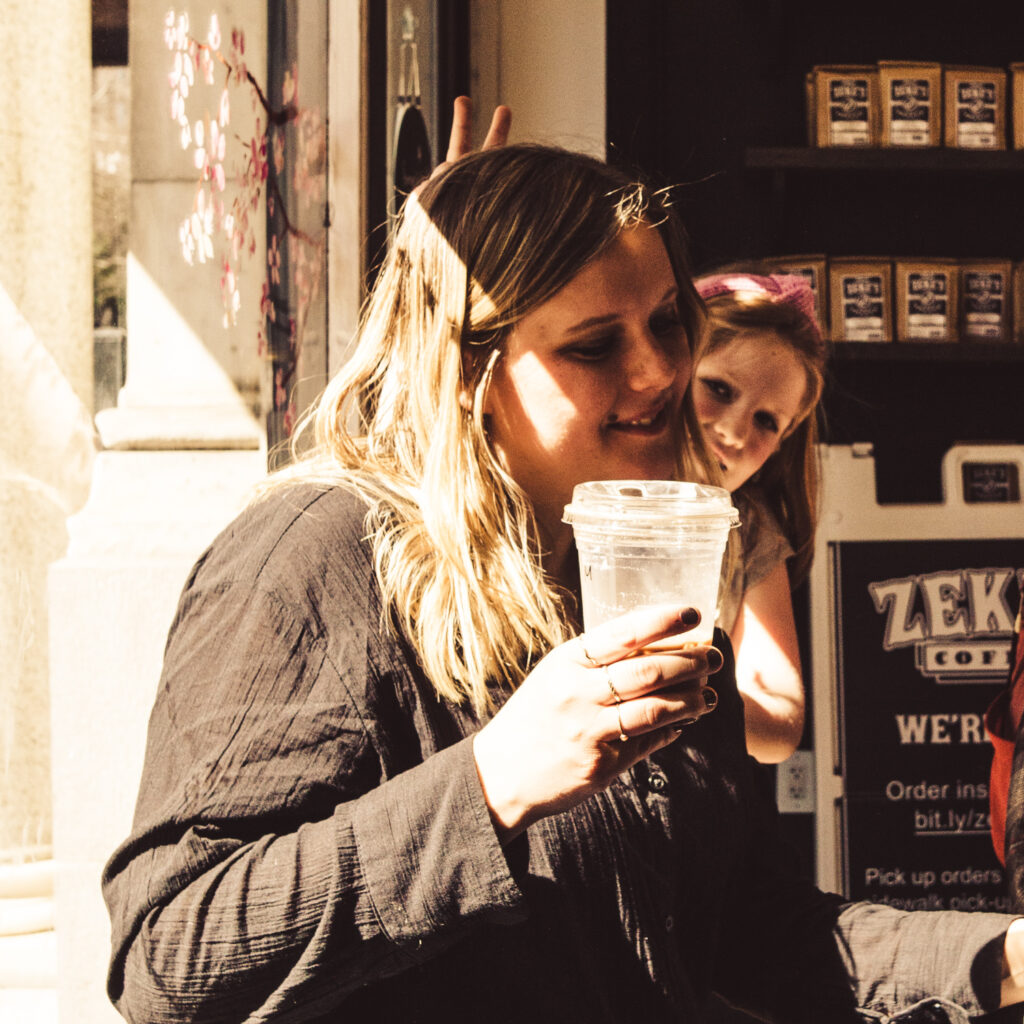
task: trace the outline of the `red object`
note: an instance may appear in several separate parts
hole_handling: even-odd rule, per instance
[[[1024,615],[1024,594],[1019,608],[1010,655],[1011,665],[1007,685],[993,701],[984,715],[986,731],[993,747],[989,794],[992,841],[998,858],[1005,865],[1005,830],[1008,798],[1018,731],[1024,712],[1024,637],[1021,626]]]

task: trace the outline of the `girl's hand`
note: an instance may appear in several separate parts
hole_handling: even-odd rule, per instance
[[[453,109],[453,119],[445,161],[436,166],[432,172],[431,177],[440,174],[452,163],[472,152],[472,101],[467,95],[455,98]],[[494,110],[488,132],[481,150],[504,146],[507,142],[512,116],[510,108],[504,105],[499,105]]]
[[[664,606],[630,612],[551,650],[474,740],[474,752],[484,794],[501,839],[510,839],[539,818],[568,809],[603,788],[638,761],[674,740],[683,724],[693,722],[716,707],[717,695],[706,683],[706,676],[722,667],[722,655],[708,644],[690,644],[644,653],[646,646],[692,629],[700,619],[696,610]]]
[[[445,162],[450,163],[472,152],[472,101],[467,95],[455,98],[453,110],[453,120]],[[504,105],[500,105],[495,108],[487,135],[481,148],[485,150],[506,145],[511,123],[511,109]]]

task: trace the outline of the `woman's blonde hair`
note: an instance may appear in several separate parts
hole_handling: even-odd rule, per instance
[[[752,478],[739,488],[740,493],[754,487],[779,522],[795,553],[788,563],[791,581],[795,583],[805,578],[812,562],[819,507],[820,477],[817,412],[824,385],[825,353],[818,326],[809,320],[806,312],[791,303],[751,291],[731,291],[706,297],[707,316],[695,357],[695,368],[707,356],[727,346],[738,337],[756,332],[771,332],[796,355],[806,375],[807,384],[802,403],[779,447]],[[757,524],[754,520],[744,532],[744,548],[750,550],[756,542]]]
[[[482,398],[510,331],[523,316],[553,296],[627,228],[645,222],[660,231],[678,283],[680,315],[689,339],[696,339],[701,305],[688,273],[683,234],[663,195],[593,158],[549,147],[518,145],[482,151],[459,160],[408,198],[357,331],[352,355],[296,435],[297,462],[272,480],[271,486],[301,478],[351,485],[369,501],[367,528],[385,608],[415,648],[425,672],[441,697],[482,710],[493,706],[489,686],[516,687],[537,657],[568,637],[568,596],[541,569],[541,543],[530,502],[496,457],[487,435]],[[708,464],[689,400],[680,425],[680,470],[704,477]]]

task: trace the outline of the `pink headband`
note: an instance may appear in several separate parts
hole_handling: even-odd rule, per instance
[[[814,295],[811,287],[805,276],[796,273],[763,275],[739,273],[710,275],[696,279],[695,286],[702,298],[706,300],[720,295],[734,293],[751,293],[765,298],[770,302],[792,306],[804,317],[811,329],[822,357],[825,351],[819,324],[816,317]]]

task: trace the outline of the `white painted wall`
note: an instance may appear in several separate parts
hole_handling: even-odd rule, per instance
[[[605,4],[597,0],[471,0],[473,98],[477,112],[475,130],[480,141],[495,103],[509,104],[513,112],[512,141],[535,141],[556,144],[604,158],[606,141],[605,34]]]

